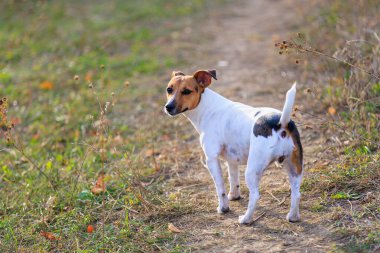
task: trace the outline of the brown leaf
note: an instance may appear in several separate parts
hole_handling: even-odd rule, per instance
[[[53,89],[54,86],[52,82],[48,81],[43,81],[45,82],[42,82],[39,86],[40,89],[45,90],[49,90]]]
[[[113,141],[115,145],[119,145],[123,144],[123,140],[124,141],[122,137],[123,136],[117,135],[113,138]]]
[[[10,119],[11,123],[11,124],[16,125],[20,124],[22,121],[20,118],[14,117],[16,118],[12,118]]]
[[[40,231],[40,235],[51,241],[59,240],[62,238],[58,237],[57,237],[53,234],[49,232],[46,232],[42,231],[41,233]]]
[[[104,182],[104,178],[105,176],[104,172],[100,172],[98,176],[98,178],[96,184],[91,188],[91,192],[96,195],[106,191],[106,186]]]
[[[86,73],[85,79],[87,82],[91,82],[92,80],[93,73],[90,71]]]
[[[161,141],[170,141],[172,139],[169,135],[165,134],[166,135],[162,135],[160,138]]]
[[[145,151],[145,156],[147,157],[155,155],[154,154],[154,150],[153,149],[149,149]]]
[[[305,129],[314,129],[309,125],[305,125],[305,127],[304,125]]]
[[[172,223],[169,223],[168,226],[168,230],[175,233],[179,233],[183,232],[183,231],[174,226]]]
[[[336,114],[336,109],[334,107],[330,106],[328,109],[328,113],[333,116],[334,115]]]

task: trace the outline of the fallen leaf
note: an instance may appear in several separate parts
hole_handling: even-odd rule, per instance
[[[52,82],[48,81],[43,81],[45,82],[42,82],[39,86],[40,89],[45,90],[49,90],[53,89],[54,86]]]
[[[153,155],[154,154],[154,150],[153,149],[149,149],[145,151],[145,156],[148,157]]]
[[[309,125],[305,125],[305,127],[304,125],[305,129],[312,129],[314,128]]]
[[[123,140],[122,136],[118,135],[117,135],[113,138],[113,142],[117,145],[119,145],[123,144]]]
[[[37,134],[32,135],[32,139],[34,140],[38,140],[40,138],[40,134],[39,133],[35,133]]]
[[[170,136],[165,134],[166,135],[162,135],[160,138],[161,141],[170,141],[171,139],[171,137]]]
[[[93,76],[92,72],[87,72],[85,78],[86,81],[91,82],[92,80],[92,76]]]
[[[22,122],[21,119],[16,117],[17,118],[11,118],[10,120],[12,124],[17,125],[21,123]]]
[[[181,230],[176,227],[171,223],[169,223],[168,226],[168,230],[175,233],[180,233],[183,231]]]
[[[49,232],[42,232],[44,231],[40,232],[40,235],[44,237],[49,240],[53,241],[56,240],[60,240],[60,238],[55,236],[55,235]]]
[[[145,158],[146,157],[156,156],[160,154],[160,152],[158,152],[153,149],[149,149],[147,151],[146,149],[144,156],[145,154]]]
[[[103,192],[105,192],[106,188],[104,181],[105,174],[103,173],[105,172],[100,172],[98,176],[98,178],[96,184],[91,188],[91,192],[95,194],[99,194]]]
[[[87,230],[88,233],[93,233],[94,231],[94,227],[92,225],[88,225]]]
[[[328,109],[328,113],[333,116],[334,115],[336,114],[336,109],[334,107],[330,106]]]

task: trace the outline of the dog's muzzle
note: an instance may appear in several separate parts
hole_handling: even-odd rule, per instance
[[[184,112],[188,110],[188,108],[183,109],[185,110],[179,111],[177,109],[175,103],[169,103],[165,105],[164,111],[171,116],[175,116],[176,115]]]
[[[174,103],[170,103],[165,105],[165,110],[169,115],[174,116],[176,113],[177,115],[176,111],[176,107]]]

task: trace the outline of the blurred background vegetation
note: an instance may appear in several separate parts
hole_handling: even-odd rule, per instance
[[[152,132],[152,124],[143,124],[161,113],[162,86],[172,67],[186,63],[181,55],[172,50],[179,31],[190,18],[204,17],[208,9],[220,1],[209,2],[202,0],[180,2],[172,0],[155,0],[151,1],[0,1],[0,96],[7,98],[7,119],[2,118],[2,129],[15,125],[10,136],[8,131],[1,131],[0,150],[0,216],[1,252],[29,252],[63,250],[70,252],[92,252],[101,250],[148,251],[160,249],[180,250],[179,240],[172,242],[175,236],[156,222],[129,221],[128,211],[124,206],[154,210],[156,204],[162,204],[158,198],[159,192],[152,194],[142,192],[145,188],[154,187],[147,184],[144,189],[137,180],[141,173],[147,181],[157,168],[151,159],[138,155],[152,143],[152,139],[163,134],[158,131]],[[99,178],[107,183],[107,192],[96,195],[91,192],[91,187]],[[51,232],[57,238],[52,240],[44,238],[40,232]],[[89,224],[95,225],[95,233],[87,233],[86,229]],[[98,225],[105,219],[105,227]],[[107,172],[104,178],[98,173]]]
[[[0,137],[0,252],[36,252],[59,251],[75,252],[114,251],[164,251],[181,252],[185,250],[186,237],[167,231],[167,218],[195,211],[200,207],[166,194],[163,187],[168,171],[177,161],[171,158],[156,162],[154,143],[167,143],[174,138],[193,138],[184,132],[179,137],[170,132],[170,123],[158,121],[163,101],[162,90],[171,69],[187,65],[186,54],[175,41],[184,34],[184,27],[196,19],[205,18],[211,8],[227,4],[222,0],[209,1],[203,0],[181,1],[168,0],[118,1],[5,1],[0,2],[0,98],[6,97],[7,101],[1,104],[2,111]],[[312,167],[303,185],[304,195],[318,199],[312,209],[330,216],[340,234],[353,238],[344,250],[353,252],[372,250],[380,243],[380,227],[370,217],[379,217],[380,209],[379,189],[380,181],[379,156],[380,80],[339,61],[346,61],[378,75],[380,71],[380,31],[378,15],[380,8],[378,1],[333,0],[329,1],[318,1],[304,18],[303,26],[297,28],[305,37],[305,41],[297,41],[301,45],[337,58],[337,61],[311,54],[289,54],[301,60],[297,70],[306,83],[311,83],[307,110],[324,119],[319,122],[322,135],[338,137],[328,142],[330,164]],[[209,37],[195,38],[189,43],[205,43]],[[350,203],[362,208],[352,214]],[[175,151],[160,146],[161,153],[171,153]],[[138,212],[146,212],[147,216],[139,216]],[[89,225],[94,226],[94,231],[88,230]]]

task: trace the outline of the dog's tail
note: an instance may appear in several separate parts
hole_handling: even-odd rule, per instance
[[[280,122],[279,122],[283,128],[284,127],[290,122],[292,110],[294,104],[296,93],[296,87],[297,83],[295,81],[293,85],[287,92],[286,97],[286,98],[282,113],[280,120]]]

